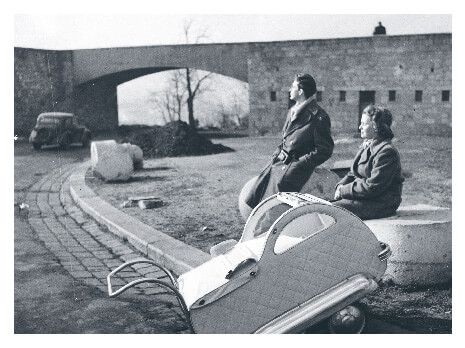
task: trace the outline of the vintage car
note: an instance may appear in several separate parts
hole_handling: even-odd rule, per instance
[[[46,112],[39,115],[35,126],[30,135],[29,142],[33,145],[34,149],[39,150],[44,145],[57,145],[66,150],[72,143],[81,143],[83,147],[89,146],[91,139],[91,132],[84,126],[78,124],[76,116],[72,113],[56,112]]]

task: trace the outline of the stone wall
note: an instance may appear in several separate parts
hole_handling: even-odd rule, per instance
[[[14,67],[14,130],[17,135],[28,136],[34,126],[39,113],[52,111],[73,112],[73,101],[72,97],[73,89],[73,64],[71,51],[58,51],[15,48],[14,53],[15,62]]]
[[[330,115],[334,132],[356,132],[360,115],[360,93],[370,91],[375,92],[375,103],[389,108],[394,116],[393,133],[451,134],[452,121],[452,39],[451,34],[425,34],[427,35],[379,36],[355,38],[212,45],[155,47],[60,51],[15,48],[15,103],[14,127],[16,135],[27,135],[33,127],[38,114],[47,111],[75,112],[93,132],[115,130],[118,124],[116,88],[119,84],[142,75],[164,70],[176,54],[182,55],[182,62],[188,64],[190,58],[186,60],[186,52],[195,53],[191,61],[202,65],[203,69],[223,72],[248,81],[250,109],[249,130],[250,135],[279,133],[284,123],[285,114],[289,104],[288,91],[294,76],[300,72],[309,72],[315,77],[322,99],[320,103]],[[415,102],[415,93],[422,90],[422,102]],[[442,101],[442,91],[449,91],[449,101]],[[395,91],[396,101],[389,101],[389,91]],[[223,57],[238,57],[235,64]],[[146,58],[153,55],[159,58],[158,63]],[[345,92],[345,101],[340,100],[340,92]],[[213,56],[205,55],[210,51],[218,54]],[[231,64],[235,67],[232,71],[226,67]],[[169,57],[162,62],[161,56]],[[143,56],[135,53],[146,52]]]
[[[120,81],[113,76],[91,81],[85,84],[76,85],[74,78],[74,67],[75,59],[73,51],[63,51],[41,50],[21,48],[14,48],[14,63],[14,133],[19,136],[29,136],[30,132],[35,125],[37,117],[40,113],[54,111],[76,113],[79,123],[85,125],[94,133],[101,131],[110,131],[115,130],[118,124],[117,97],[116,87]]]
[[[111,78],[95,80],[86,84],[76,86],[74,91],[75,111],[82,123],[88,127],[94,135],[103,132],[110,132],[116,130],[118,125],[117,85]]]
[[[426,35],[379,36],[343,39],[313,40],[267,43],[250,43],[249,74],[250,112],[250,135],[275,134],[281,131],[288,106],[288,90],[296,73],[307,72],[314,76],[322,98],[320,104],[330,115],[334,131],[357,132],[360,112],[360,91],[375,91],[375,104],[387,107],[392,111],[394,118],[393,130],[395,134],[418,132],[436,134],[450,134],[452,123],[452,59],[451,34],[430,34]],[[422,90],[422,102],[415,102],[415,90]],[[442,101],[442,91],[449,91],[450,96],[449,101]],[[395,91],[396,101],[389,101],[389,91]],[[345,91],[346,101],[340,101],[340,91]],[[272,91],[276,96],[276,101],[271,100]]]

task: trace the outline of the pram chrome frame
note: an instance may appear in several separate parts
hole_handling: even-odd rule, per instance
[[[375,290],[378,286],[376,282],[372,279],[367,279],[363,274],[358,274],[347,279],[332,288],[325,291],[295,308],[283,314],[257,330],[253,333],[260,334],[297,333],[302,331],[329,317],[336,312],[351,304]]]
[[[165,288],[173,293],[177,299],[181,309],[186,318],[187,324],[191,332],[195,334],[195,332],[190,319],[190,314],[183,297],[179,292],[177,288],[178,285],[176,280],[171,272],[163,266],[156,263],[150,260],[139,258],[141,259],[135,259],[124,263],[107,275],[107,282],[109,297],[116,297],[131,288],[139,284],[146,283],[153,283]],[[144,263],[149,264],[157,267],[167,275],[170,280],[171,284],[156,278],[141,278],[134,280],[114,291],[111,282],[111,278],[124,269],[135,264],[142,264]]]

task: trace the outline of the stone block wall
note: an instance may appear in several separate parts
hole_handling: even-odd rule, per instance
[[[394,120],[393,130],[395,134],[418,132],[433,134],[450,134],[452,123],[452,63],[451,34],[429,34],[425,35],[380,36],[340,39],[293,41],[269,43],[251,43],[248,69],[249,81],[250,115],[250,135],[279,133],[284,123],[286,112],[289,104],[288,91],[296,73],[307,72],[314,76],[322,98],[320,104],[330,115],[334,132],[357,132],[360,113],[360,91],[375,91],[375,104],[389,108],[393,112]],[[422,91],[422,102],[415,102],[415,90]],[[449,101],[442,101],[442,91],[449,91]],[[389,91],[395,91],[395,101],[389,101]],[[340,101],[340,91],[345,91],[345,101]],[[272,91],[277,99],[272,102]]]
[[[16,135],[27,137],[34,126],[38,115],[43,112],[55,111],[60,112],[71,112],[77,114],[79,123],[84,124],[94,133],[101,131],[112,131],[116,129],[118,124],[117,101],[117,94],[116,87],[119,82],[112,76],[91,81],[85,84],[76,85],[74,74],[74,51],[64,51],[42,50],[23,48],[14,48],[14,55],[14,99],[14,130]]]
[[[94,135],[103,132],[110,132],[116,130],[118,125],[117,85],[111,78],[95,80],[94,81],[76,86],[74,91],[75,111],[79,118],[81,123],[87,126]]]
[[[198,45],[192,61],[184,64],[194,64],[196,55],[200,54],[203,69],[234,75],[240,70],[239,78],[248,80],[250,110],[249,135],[278,134],[281,130],[289,104],[288,90],[296,73],[307,72],[315,77],[321,97],[321,104],[330,115],[334,132],[356,133],[360,115],[360,93],[364,91],[374,91],[376,104],[388,107],[394,115],[393,133],[451,134],[452,121],[452,34],[426,34],[420,35],[386,36],[382,35],[357,38],[248,43],[221,46],[215,45]],[[115,49],[119,64],[110,64],[105,55],[113,50],[89,50],[61,51],[14,48],[15,65],[14,69],[15,93],[14,127],[16,135],[28,135],[39,113],[50,111],[74,112],[93,132],[115,130],[118,124],[116,85],[137,77],[165,69],[150,61],[143,54],[144,70],[140,62],[136,64],[124,54],[135,54],[136,49]],[[222,67],[231,63],[221,58],[205,55],[212,50],[244,61],[232,71]],[[176,53],[186,58],[186,47],[180,45],[167,47],[162,50],[171,60]],[[143,47],[144,52],[155,54],[163,46]],[[422,91],[422,102],[415,102],[415,91]],[[449,101],[442,101],[442,91],[449,92]],[[396,101],[389,101],[389,91],[395,91]],[[340,92],[345,93],[345,101],[340,100]],[[89,76],[96,68],[100,74]],[[227,50],[238,50],[233,54]]]
[[[14,68],[14,130],[16,135],[23,136],[28,136],[35,124],[38,114],[51,111],[74,112],[72,95],[73,91],[73,64],[71,51],[61,51],[41,50],[18,48],[14,48],[14,57],[15,61]]]

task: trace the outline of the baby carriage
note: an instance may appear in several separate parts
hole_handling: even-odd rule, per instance
[[[109,295],[113,297],[142,282],[151,282],[169,289],[177,298],[181,308],[187,319],[188,326],[193,333],[298,333],[330,317],[330,332],[337,332],[338,327],[354,332],[360,332],[364,325],[364,314],[351,305],[376,289],[386,269],[387,259],[391,253],[388,245],[380,243],[368,227],[357,217],[343,208],[334,206],[329,202],[308,194],[292,193],[278,193],[261,202],[251,213],[245,225],[240,242],[227,240],[211,248],[212,259],[176,278],[165,268],[149,260],[140,259],[127,262],[110,273],[107,278]],[[149,263],[157,266],[167,274],[171,283],[158,279],[142,278],[125,285],[116,291],[112,290],[111,277],[123,269],[137,263]]]

